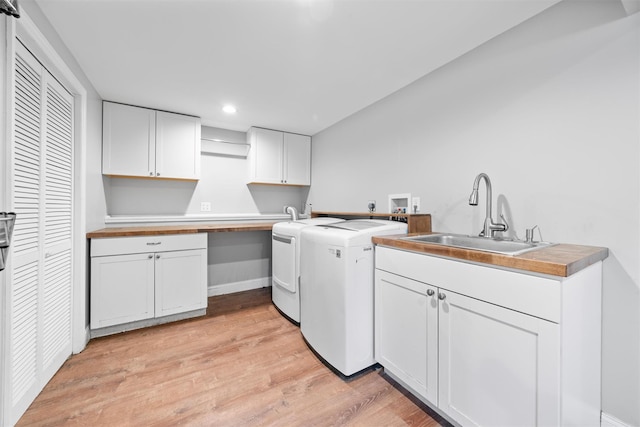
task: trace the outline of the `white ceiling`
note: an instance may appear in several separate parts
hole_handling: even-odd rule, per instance
[[[252,125],[312,135],[388,95],[540,12],[560,0],[160,0],[35,0],[70,50],[103,99],[200,116],[204,125],[243,131]],[[239,111],[231,116],[221,112],[222,105],[232,103]]]

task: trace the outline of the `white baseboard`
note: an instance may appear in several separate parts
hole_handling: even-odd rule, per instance
[[[82,352],[86,347],[86,346],[90,340],[91,336],[90,335],[90,329],[89,325],[86,325],[83,331],[83,336],[76,340],[74,338],[73,342],[72,353],[74,354],[78,354]]]
[[[249,280],[208,286],[208,296],[212,296],[228,294],[238,292],[267,287],[271,287],[271,277],[264,277],[261,278]]]
[[[603,412],[601,414],[601,427],[631,427],[631,425],[629,425],[613,416],[610,415]]]

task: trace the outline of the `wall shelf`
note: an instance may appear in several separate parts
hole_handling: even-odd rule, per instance
[[[201,138],[201,153],[204,154],[216,155],[220,156],[246,158],[251,147],[249,144],[242,142],[234,142],[216,138]]]

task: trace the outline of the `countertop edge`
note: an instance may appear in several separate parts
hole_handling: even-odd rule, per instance
[[[222,223],[207,223],[183,225],[148,226],[120,227],[104,228],[85,233],[87,239],[101,238],[160,235],[179,234],[209,233],[216,232],[255,231],[270,231],[275,223],[280,221],[262,221],[264,222]]]
[[[513,256],[425,243],[418,243],[400,239],[407,236],[382,236],[372,238],[373,243],[382,246],[415,252],[427,255],[437,256],[495,266],[515,269],[530,272],[562,277],[568,277],[587,267],[608,257],[609,252],[608,248],[566,244],[558,244],[520,255]]]

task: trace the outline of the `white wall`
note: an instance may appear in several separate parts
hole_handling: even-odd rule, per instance
[[[209,295],[216,295],[269,286],[271,285],[271,231],[256,231],[254,232],[234,232],[210,233],[208,239],[208,288]]]
[[[640,425],[640,213],[640,13],[627,17],[619,1],[565,1],[377,103],[314,136],[312,188],[308,198],[315,210],[365,211],[368,199],[378,200],[379,211],[386,208],[388,194],[407,193],[421,197],[422,212],[432,213],[434,230],[478,234],[484,217],[484,185],[481,190],[479,207],[467,205],[475,175],[484,171],[493,179],[494,211],[504,214],[518,236],[523,237],[525,229],[539,224],[544,240],[609,247],[611,256],[604,263],[603,324],[603,410],[631,425]]]
[[[20,0],[19,7],[26,12],[76,77],[80,81],[87,91],[87,112],[86,161],[86,178],[87,198],[85,202],[87,215],[86,219],[87,231],[104,226],[104,216],[106,212],[106,205],[100,176],[101,164],[102,101],[99,95],[61,39],[33,0]]]

